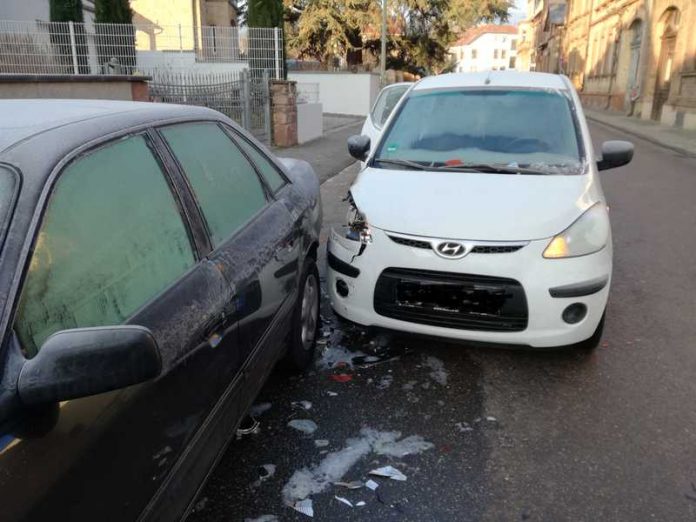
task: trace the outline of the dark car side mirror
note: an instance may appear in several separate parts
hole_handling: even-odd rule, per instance
[[[634,147],[632,142],[615,140],[613,141],[607,141],[603,143],[601,148],[602,158],[597,161],[597,167],[600,171],[619,167],[628,164],[632,159],[634,152]]]
[[[354,158],[361,161],[365,161],[370,151],[371,141],[369,137],[364,135],[354,135],[348,138],[347,143],[349,154]]]
[[[60,331],[50,336],[44,343],[36,356],[24,363],[18,378],[18,392],[21,402],[26,405],[35,405],[56,402],[93,395],[133,385],[158,376],[161,371],[161,360],[158,346],[151,332],[145,327],[125,325],[120,326],[72,329]]]

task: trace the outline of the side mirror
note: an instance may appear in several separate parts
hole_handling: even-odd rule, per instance
[[[159,375],[161,371],[161,361],[158,346],[151,332],[142,326],[120,326],[72,329],[57,332],[46,340],[35,357],[26,361],[21,369],[18,380],[18,395],[24,405],[33,405],[57,402],[102,393],[142,382]]]
[[[370,151],[371,141],[369,137],[364,135],[353,135],[347,139],[348,151],[352,157],[360,161],[365,161]]]
[[[607,141],[603,143],[601,148],[602,158],[597,161],[597,167],[600,171],[619,167],[628,164],[632,159],[634,151],[634,147],[632,143],[627,141]]]

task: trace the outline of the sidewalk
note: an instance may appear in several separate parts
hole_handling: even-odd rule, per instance
[[[346,141],[348,137],[359,132],[364,121],[364,117],[359,117],[324,114],[324,135],[320,138],[304,144],[286,148],[272,148],[277,157],[288,157],[307,161],[313,166],[322,184],[323,183],[356,161],[348,154]]]
[[[665,147],[682,154],[696,157],[696,131],[687,130],[661,125],[650,120],[644,120],[615,113],[584,109],[585,114],[588,120],[600,123],[613,128],[644,139],[655,144]]]

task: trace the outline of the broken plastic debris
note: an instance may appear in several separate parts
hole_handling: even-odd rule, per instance
[[[358,501],[355,505],[355,506],[360,507],[362,507],[366,505],[366,502],[364,501]]]
[[[455,423],[455,427],[461,432],[469,432],[473,431],[473,428],[466,422],[457,422],[459,423]]]
[[[345,383],[351,381],[352,379],[352,375],[343,373],[341,374],[334,374],[330,375],[330,377],[333,381],[341,383]]]
[[[294,419],[288,422],[288,426],[302,432],[306,434],[311,434],[315,432],[318,427],[314,421],[306,419]]]
[[[260,466],[258,470],[259,477],[258,480],[253,483],[251,487],[257,487],[261,485],[264,481],[270,478],[275,474],[276,470],[276,466],[273,464],[265,464]]]
[[[376,469],[369,472],[370,475],[378,476],[388,478],[399,481],[406,481],[407,477],[397,469],[391,466],[386,466],[381,468]]]
[[[329,441],[324,439],[316,439],[315,441],[314,439],[314,443],[317,448],[321,448],[326,447],[329,445]]]
[[[309,401],[303,400],[301,401],[295,401],[291,402],[291,406],[294,408],[302,409],[306,411],[311,409],[313,404]]]
[[[272,404],[267,402],[265,403],[254,404],[251,408],[250,411],[250,415],[253,417],[257,417],[261,415],[267,411],[271,408]]]
[[[354,507],[352,503],[347,499],[343,497],[335,496],[335,499],[342,503],[347,505],[352,508],[353,507]]]
[[[242,437],[242,436],[251,434],[258,433],[260,424],[252,415],[247,415],[242,421],[239,426],[236,432],[237,437]]]
[[[314,513],[313,508],[313,503],[311,499],[306,499],[295,502],[291,507],[301,513],[310,517],[313,517]]]
[[[335,482],[334,485],[344,487],[350,489],[357,489],[362,488],[364,484],[362,482],[358,481],[353,481],[349,482]]]
[[[277,516],[273,515],[261,515],[261,516],[254,519],[247,518],[246,517],[245,522],[278,522],[278,520]]]
[[[333,397],[338,396],[338,393],[331,391],[327,391],[327,395]]]
[[[371,479],[369,479],[369,480],[365,482],[365,486],[369,489],[373,491],[376,490],[379,486],[379,484],[378,483]]]
[[[497,421],[496,417],[491,416],[487,416],[486,419],[486,421],[491,422],[497,422]]]

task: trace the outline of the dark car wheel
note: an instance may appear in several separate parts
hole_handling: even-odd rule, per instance
[[[319,276],[315,261],[310,259],[305,266],[300,282],[298,298],[293,315],[289,346],[286,361],[291,369],[302,371],[311,363],[314,355],[320,324],[319,308],[320,298]]]

